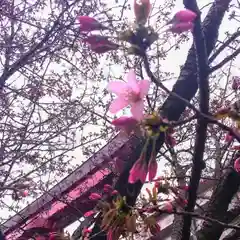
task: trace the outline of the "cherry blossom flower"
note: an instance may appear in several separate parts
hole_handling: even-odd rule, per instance
[[[148,0],[134,0],[134,12],[136,20],[137,23],[140,24],[145,24],[150,13],[151,7],[150,1]]]
[[[91,193],[89,197],[90,200],[98,200],[102,198],[103,197],[99,194],[97,193]]]
[[[236,171],[236,172],[240,173],[240,158],[237,158],[234,163],[234,168]]]
[[[78,18],[80,25],[80,31],[84,32],[88,32],[96,30],[101,30],[108,29],[104,26],[94,18],[93,17],[85,16],[79,16]]]
[[[150,85],[150,81],[149,80],[145,80],[137,81],[136,76],[134,70],[130,70],[128,74],[126,76],[127,81],[126,83],[121,81],[113,81],[109,83],[107,88],[109,92],[115,93],[117,96],[117,98],[113,100],[109,108],[110,112],[114,114],[121,110],[129,105],[131,106],[131,111],[132,115],[135,119],[140,120],[143,118],[144,102],[144,98],[147,94],[149,90]]]
[[[193,22],[197,16],[197,14],[190,10],[186,9],[187,10],[182,10],[177,12],[174,16],[172,20],[168,22],[168,24],[172,24],[172,27],[169,29],[171,32],[179,34],[185,31],[192,30],[194,25]]]
[[[186,22],[184,23],[189,22],[193,22],[197,16],[198,15],[194,12],[190,10],[186,9],[185,10],[181,10],[176,13],[173,18],[172,22],[178,22],[176,23]]]

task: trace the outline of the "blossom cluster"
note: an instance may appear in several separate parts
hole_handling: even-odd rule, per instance
[[[107,239],[112,240],[117,239],[121,236],[127,238],[133,234],[137,234],[143,231],[155,236],[161,231],[161,227],[158,222],[159,217],[163,214],[173,214],[177,207],[183,208],[187,205],[187,200],[181,197],[180,191],[188,191],[188,186],[171,186],[170,182],[163,178],[159,178],[155,180],[154,185],[151,189],[147,188],[146,190],[147,194],[144,198],[144,201],[139,203],[136,207],[131,207],[126,203],[126,198],[121,196],[118,192],[113,193],[112,187],[108,184],[104,185],[104,191],[109,197],[112,196],[111,200],[108,199],[104,200],[103,194],[97,193],[90,193],[89,200],[98,202],[94,210],[87,211],[84,216],[93,219],[97,219],[100,214],[102,216],[101,225],[102,230],[107,231]],[[92,230],[91,228],[85,228],[81,234],[87,239]]]

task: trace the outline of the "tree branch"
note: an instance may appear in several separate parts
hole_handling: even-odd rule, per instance
[[[202,31],[200,15],[199,14],[195,21],[195,25],[193,31],[197,63],[197,70],[199,90],[200,100],[200,112],[207,115],[209,110],[209,94],[208,71],[208,60],[205,43],[205,39]],[[188,203],[186,209],[189,212],[193,212],[196,203],[197,197],[197,192],[199,183],[201,176],[202,169],[205,168],[205,164],[203,161],[203,157],[205,149],[205,145],[207,134],[207,130],[208,120],[201,118],[197,119],[196,137],[194,149],[193,164],[190,182],[188,194]],[[192,215],[184,215],[183,223],[182,236],[182,240],[190,239],[190,231],[192,219]],[[198,13],[199,11],[196,1],[192,0],[184,0],[184,4],[186,8]]]
[[[240,185],[240,176],[235,170],[231,168],[225,173],[225,175],[216,187],[212,195],[208,208],[206,212],[208,217],[213,217],[219,221],[220,221],[224,222],[227,215],[227,211],[230,203],[232,199],[238,190]],[[201,229],[197,235],[198,239],[201,240],[207,239],[218,240],[220,237],[224,229],[223,227],[218,225],[218,224],[213,223],[205,222],[203,224],[203,228]],[[234,156],[232,160],[231,161],[230,165],[232,165],[234,161],[238,156]]]
[[[238,49],[230,55],[221,61],[221,62],[214,66],[210,69],[210,73],[211,73],[222,67],[228,62],[232,60],[234,58],[239,54],[240,54],[240,48]]]

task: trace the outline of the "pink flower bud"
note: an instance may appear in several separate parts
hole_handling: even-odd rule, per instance
[[[193,29],[194,24],[190,22],[185,23],[184,21],[183,23],[179,23],[173,24],[171,28],[168,30],[171,31],[173,33],[181,34],[183,32],[188,31]]]
[[[113,190],[111,194],[112,196],[117,195],[120,193],[116,190]]]
[[[234,168],[236,172],[240,173],[240,158],[237,158],[234,163]]]
[[[130,169],[130,173],[128,181],[130,183],[134,183],[139,180],[143,183],[145,182],[147,174],[147,168],[145,164],[141,161],[141,157],[133,166],[131,170]]]
[[[23,190],[19,191],[19,193],[21,197],[25,197],[28,196],[29,193],[28,190]]]
[[[111,185],[107,184],[105,184],[104,187],[104,192],[108,193],[112,191],[112,189],[113,189]]]
[[[150,159],[148,167],[148,171],[149,175],[148,178],[149,176],[149,181],[152,181],[155,177],[157,173],[158,165],[156,159]]]
[[[233,136],[229,133],[228,132],[225,136],[225,137],[224,141],[228,143],[229,143],[233,140]]]
[[[102,198],[103,197],[99,194],[97,193],[91,193],[89,197],[90,200],[98,200]]]
[[[84,214],[84,217],[89,217],[95,214],[95,211],[91,210],[87,212]]]
[[[95,19],[91,17],[87,16],[79,16],[78,18],[80,25],[80,31],[87,32],[93,31],[96,30],[103,30],[107,28],[104,26],[99,22]]]
[[[193,22],[197,16],[198,15],[194,12],[190,10],[186,9],[185,10],[181,10],[176,13],[173,19],[173,22],[184,23]]]
[[[82,232],[83,236],[87,236],[88,234],[92,232],[92,230],[88,228],[84,228]]]
[[[111,229],[109,229],[107,233],[107,240],[114,240],[113,235],[113,230]]]
[[[170,134],[168,134],[166,138],[167,143],[172,147],[174,147],[176,145],[176,141],[174,137]]]
[[[155,182],[154,185],[154,187],[158,189],[160,185],[160,182]]]

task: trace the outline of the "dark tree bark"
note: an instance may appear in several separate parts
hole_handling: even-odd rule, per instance
[[[229,168],[226,172],[223,177],[214,190],[207,208],[206,212],[206,216],[213,218],[222,222],[228,223],[231,218],[227,212],[229,206],[234,196],[237,192],[240,186],[240,175],[233,168]],[[202,229],[198,232],[197,237],[200,240],[208,239],[215,240],[219,239],[224,229],[221,225],[208,222],[204,222]],[[231,162],[230,165],[234,165],[233,164],[234,159],[239,156],[239,153],[237,157],[236,155]]]
[[[1,230],[0,231],[0,240],[5,240],[5,238]]]

